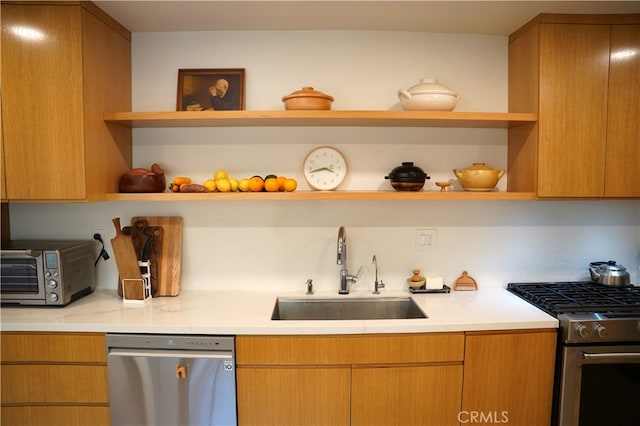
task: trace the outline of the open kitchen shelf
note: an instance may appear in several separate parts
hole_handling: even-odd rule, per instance
[[[285,201],[328,200],[376,201],[391,200],[438,200],[442,201],[453,200],[536,200],[536,194],[531,192],[477,192],[455,191],[444,192],[436,191],[403,192],[391,191],[316,191],[299,190],[292,192],[239,192],[221,193],[217,192],[211,193],[175,193],[171,192],[155,193],[112,193],[106,194],[106,201],[243,201],[252,200]]]
[[[159,112],[113,112],[104,114],[104,121],[134,128],[195,127],[240,127],[263,126],[356,126],[379,127],[440,127],[463,128],[507,128],[537,121],[537,113],[458,112],[424,111],[383,111],[369,110],[351,111],[345,110],[313,111],[291,110],[269,111],[246,111],[181,111]]]
[[[178,111],[156,112],[113,112],[104,114],[104,121],[133,128],[206,127],[309,126],[409,127],[486,128],[508,128],[538,121],[536,113],[460,112],[422,111],[335,110],[311,111],[302,110],[244,111]],[[106,193],[106,201],[236,201],[257,200],[280,201],[331,200],[490,200],[537,200],[534,192],[477,192],[455,191],[444,192],[436,191],[403,192],[391,191],[312,191],[299,190],[294,192],[202,193]]]

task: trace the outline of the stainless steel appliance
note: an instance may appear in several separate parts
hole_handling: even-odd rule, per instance
[[[0,250],[1,269],[0,278],[0,288],[1,300],[3,304],[43,305],[52,306],[63,306],[82,296],[93,292],[96,286],[96,278],[94,261],[95,253],[95,240],[71,241],[46,241],[14,240],[9,243]]]
[[[106,338],[110,395],[111,425],[150,425],[221,425],[228,426],[237,424],[234,337],[230,336],[215,337],[210,336],[133,334],[108,334]]]
[[[640,286],[613,287],[593,282],[548,282],[544,283],[509,283],[507,289],[548,313],[558,318],[560,324],[554,395],[554,412],[552,424],[563,426],[617,425],[624,426],[637,423],[638,415],[637,401],[640,394]]]

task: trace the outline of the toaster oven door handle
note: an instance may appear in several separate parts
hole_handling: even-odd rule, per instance
[[[43,250],[37,249],[22,249],[20,250],[4,250],[0,253],[3,258],[9,258],[7,259],[16,258],[36,258],[41,256]]]
[[[0,269],[31,269],[35,270],[37,269],[35,265],[27,264],[2,264]]]

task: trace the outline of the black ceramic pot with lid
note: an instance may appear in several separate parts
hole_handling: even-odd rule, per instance
[[[431,179],[420,167],[415,166],[413,162],[402,162],[402,165],[394,168],[385,178],[390,180],[392,187],[398,191],[420,191],[424,186],[426,179]]]

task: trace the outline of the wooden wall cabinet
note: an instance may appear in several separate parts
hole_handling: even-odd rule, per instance
[[[557,332],[553,330],[543,331],[500,332],[466,332],[464,371],[464,381],[461,422],[468,424],[475,415],[474,424],[494,424],[498,423],[533,426],[549,426],[551,419],[551,414]]]
[[[63,426],[110,425],[108,377],[104,333],[25,333],[3,332],[0,336],[2,349],[1,356],[1,390],[0,423],[4,425],[58,425]]]
[[[104,200],[107,192],[117,192],[119,175],[132,168],[131,129],[105,123],[102,117],[105,111],[131,110],[131,44],[129,32],[90,2],[54,2],[36,4],[2,1],[2,48],[2,118],[7,198],[12,201],[89,201]]]
[[[640,183],[635,177],[640,155],[640,14],[624,15],[541,15],[510,36],[509,48],[509,112],[538,111],[538,123],[509,129],[509,170],[508,191],[535,191],[539,197],[575,197],[579,198],[626,197],[640,197]]]

